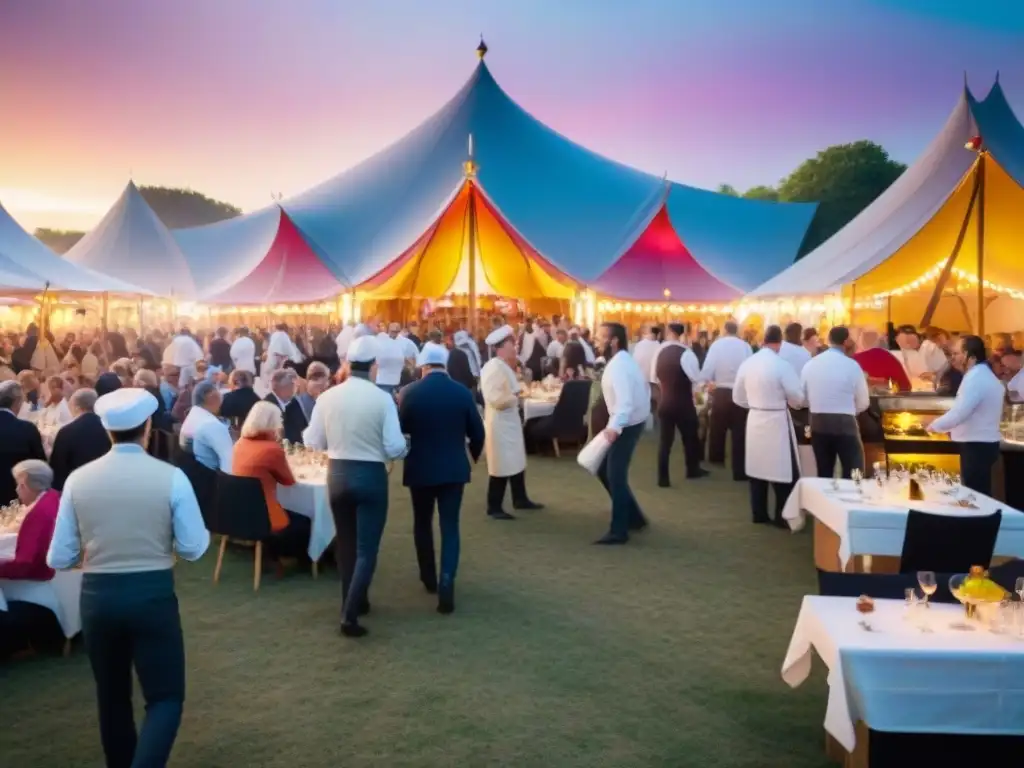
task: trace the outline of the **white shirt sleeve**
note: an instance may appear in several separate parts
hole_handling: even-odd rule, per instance
[[[734,403],[744,408],[749,408],[749,402],[746,391],[745,382],[746,371],[742,364],[737,373],[732,392],[732,398]],[[705,363],[708,361],[706,357]]]
[[[205,431],[205,436],[209,439],[211,446],[217,454],[219,467],[221,471],[228,474],[232,473],[233,459],[233,451],[234,445],[227,426],[221,422],[209,424]]]
[[[615,396],[613,408],[609,414],[608,428],[619,434],[629,423],[629,419],[633,409],[632,394],[628,373],[623,365],[607,367],[604,376],[611,374],[611,384]]]
[[[206,551],[210,542],[210,536],[203,520],[198,502],[190,482],[180,469],[176,469],[173,475],[171,491],[172,524],[175,550],[183,559],[190,561],[198,560]]]
[[[1019,398],[1024,398],[1024,367],[1010,381],[1007,386],[1007,388],[1011,393]]]
[[[854,374],[857,377],[855,395],[855,409],[858,414],[867,410],[870,405],[870,393],[867,384],[866,378],[858,365]]]
[[[792,365],[780,358],[782,374],[782,382],[788,403],[792,408],[797,409],[802,408],[806,402],[806,394],[800,379]],[[734,401],[735,399],[735,389],[734,391]]]
[[[401,429],[397,406],[389,396],[385,395],[388,400],[383,427],[383,445],[386,456],[390,459],[395,460],[405,456],[408,449],[406,439]]]
[[[680,360],[682,369],[691,382],[695,384],[699,383],[701,377],[701,373],[699,361],[696,355],[690,348],[686,348],[683,353]]]
[[[73,475],[65,481],[64,489],[61,495],[53,534],[47,556],[47,563],[49,567],[58,570],[70,569],[76,566],[80,560],[81,550],[81,540],[72,500]]]
[[[306,447],[322,451],[327,450],[327,443],[324,416],[324,407],[318,407],[319,400],[314,405],[307,428],[303,432],[303,442]]]
[[[933,421],[928,427],[929,431],[945,433],[960,425],[969,419],[983,399],[981,387],[973,386],[975,382],[965,376],[953,405],[946,413]]]
[[[715,373],[716,359],[718,355],[718,347],[713,343],[709,348],[700,373],[700,380],[710,382],[714,380]]]

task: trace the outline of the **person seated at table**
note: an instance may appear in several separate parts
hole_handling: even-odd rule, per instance
[[[234,447],[233,472],[236,476],[254,477],[260,480],[266,500],[273,537],[268,543],[268,556],[273,558],[290,557],[302,557],[308,549],[311,530],[311,521],[308,517],[285,510],[277,499],[277,485],[291,486],[296,482],[290,468],[284,451],[279,442],[283,426],[282,412],[275,404],[264,401],[255,404],[249,412],[241,429],[241,437]]]
[[[65,392],[65,382],[62,376],[54,375],[47,378],[45,395],[40,410],[40,420],[44,422],[51,422],[61,426],[71,421],[72,417],[66,401]]]
[[[159,380],[155,372],[144,368],[137,371],[132,382],[135,387],[145,389],[157,399],[157,408],[152,417],[152,428],[153,432],[158,430],[169,431],[173,428],[173,421],[168,410],[165,406],[160,393]]]
[[[180,368],[168,365],[162,365],[161,378],[159,387],[162,401],[167,411],[171,412],[178,398],[178,394],[180,389]]]
[[[0,505],[6,505],[17,497],[15,483],[10,474],[11,469],[21,461],[29,459],[45,460],[45,453],[40,433],[36,425],[15,415],[21,410],[24,399],[21,387],[17,381],[0,382]]]
[[[219,417],[222,397],[216,384],[211,381],[201,381],[193,388],[193,406],[182,424],[180,432],[180,445],[183,450],[190,451],[199,463],[211,469],[231,473],[232,469],[233,443],[227,426]]]
[[[40,383],[38,378],[34,372],[30,370],[24,370],[17,374],[17,380],[21,387],[23,394],[23,400],[21,408],[17,415],[21,418],[27,418],[30,413],[38,412],[42,408],[43,404],[40,391]]]
[[[308,424],[317,397],[330,386],[330,368],[325,364],[318,361],[313,361],[308,364],[306,374],[305,391],[295,395]]]
[[[46,560],[54,530],[60,498],[60,493],[52,489],[53,472],[45,462],[38,460],[26,460],[15,465],[11,473],[16,485],[18,501],[27,511],[19,528],[13,559],[0,559],[0,579],[27,581],[50,581],[54,575]],[[7,612],[0,612],[0,659],[30,648],[57,647],[62,639],[62,632],[52,609],[29,602],[9,600]]]
[[[105,455],[110,450],[110,439],[99,418],[93,411],[98,396],[94,389],[79,389],[73,393],[69,401],[69,407],[73,418],[71,422],[60,429],[55,437],[50,457],[50,465],[54,473],[53,488],[61,492],[67,479],[73,471]]]
[[[244,422],[253,406],[262,400],[254,390],[254,375],[246,369],[236,368],[229,376],[231,391],[223,395],[220,413],[222,418],[230,419],[235,425],[240,425]]]
[[[277,406],[282,412],[284,428],[284,436],[289,442],[301,444],[303,440],[302,434],[308,425],[309,421],[295,397],[297,388],[295,371],[288,369],[274,371],[271,378],[271,391],[263,400]]]

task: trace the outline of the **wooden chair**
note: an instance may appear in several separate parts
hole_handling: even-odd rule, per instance
[[[228,539],[234,539],[254,542],[254,565],[253,588],[258,591],[261,579],[263,561],[263,542],[272,535],[266,501],[260,481],[256,478],[240,477],[218,472],[215,512],[208,526],[211,533],[222,536],[213,578],[214,584],[218,583]]]

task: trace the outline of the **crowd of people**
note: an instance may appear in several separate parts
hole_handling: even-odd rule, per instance
[[[366,636],[369,593],[388,515],[390,466],[403,458],[403,484],[410,489],[419,581],[444,615],[454,613],[461,503],[473,463],[485,456],[488,475],[486,514],[493,520],[515,520],[515,513],[543,508],[526,491],[527,454],[520,405],[525,383],[549,377],[597,382],[589,427],[609,445],[596,474],[611,500],[609,527],[595,544],[622,545],[649,523],[629,485],[630,464],[645,429],[658,429],[657,484],[670,488],[670,458],[677,432],[682,440],[687,482],[707,476],[703,463],[725,465],[729,443],[734,480],[749,481],[753,522],[782,524],[781,510],[801,470],[798,443],[810,442],[820,475],[831,476],[837,460],[845,477],[865,464],[857,417],[868,408],[870,387],[893,391],[927,388],[956,396],[955,406],[928,428],[949,433],[960,445],[964,485],[985,492],[1006,391],[1021,393],[1020,357],[1004,338],[994,354],[979,337],[901,327],[884,337],[870,330],[833,327],[823,341],[814,328],[768,326],[759,334],[725,321],[720,333],[701,333],[681,323],[643,326],[632,339],[622,323],[603,323],[594,335],[562,318],[533,318],[515,329],[499,316],[480,334],[407,325],[367,322],[331,329],[218,330],[194,335],[187,328],[66,335],[60,343],[31,325],[19,339],[7,337],[0,366],[0,504],[21,503],[23,516],[14,559],[0,562],[0,578],[49,580],[57,569],[83,567],[82,626],[97,685],[102,741],[110,764],[164,764],[178,730],[184,690],[184,652],[171,572],[175,555],[197,560],[210,544],[195,485],[173,462],[184,456],[207,470],[260,480],[272,533],[263,552],[276,564],[306,555],[311,519],[280,504],[276,489],[296,483],[282,439],[327,454],[327,492],[335,527],[335,555],[342,587],[340,632],[351,639]],[[59,635],[52,614],[16,605],[0,615],[1,653],[8,655]],[[147,701],[146,727],[137,736],[124,679],[134,665]],[[37,425],[45,420],[59,427],[48,452]],[[435,556],[433,523],[436,512],[441,532],[440,561]],[[770,489],[776,494],[774,517],[767,512]]]

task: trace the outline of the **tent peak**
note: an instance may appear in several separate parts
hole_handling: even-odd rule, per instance
[[[479,60],[483,61],[489,49],[484,40],[483,34],[481,32],[480,36],[480,40],[479,44],[476,49],[476,53]]]

